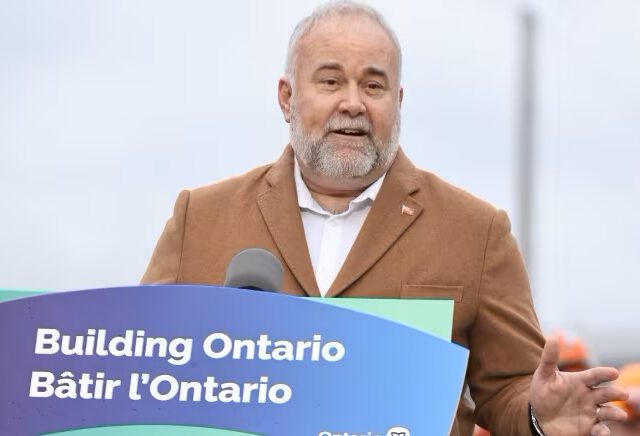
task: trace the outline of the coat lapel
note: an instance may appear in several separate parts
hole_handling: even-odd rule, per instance
[[[282,156],[271,168],[266,177],[269,188],[257,197],[258,205],[268,228],[286,264],[307,295],[312,296],[320,296],[309,254],[299,208],[293,175],[294,165],[294,156],[291,147],[287,146]]]
[[[410,196],[419,189],[415,168],[400,148],[395,160],[388,172],[378,195],[371,209],[355,242],[334,282],[327,293],[327,297],[335,296],[341,293],[370,269],[414,222],[421,213],[424,207]]]

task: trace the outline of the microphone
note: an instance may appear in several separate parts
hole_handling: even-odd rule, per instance
[[[233,257],[228,266],[224,286],[231,287],[276,292],[281,289],[283,269],[281,262],[270,251],[260,248],[248,248],[239,252]]]

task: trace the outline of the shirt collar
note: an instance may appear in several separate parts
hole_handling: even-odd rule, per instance
[[[312,196],[308,188],[302,178],[298,161],[294,156],[294,176],[299,208],[309,210],[324,215],[332,215],[322,208]],[[371,204],[376,198],[386,175],[385,173],[350,202],[348,209],[340,215],[345,215],[350,213],[356,208],[365,207]]]

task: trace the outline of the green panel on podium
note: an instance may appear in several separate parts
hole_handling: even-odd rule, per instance
[[[255,436],[258,434],[252,433],[246,433],[228,430],[213,429],[209,428],[181,426],[157,425],[148,425],[146,426],[138,425],[132,426],[118,426],[76,430],[52,433],[48,433],[41,436],[141,436]]]

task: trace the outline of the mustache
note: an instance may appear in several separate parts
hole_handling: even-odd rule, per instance
[[[366,118],[362,117],[354,118],[342,116],[335,116],[330,118],[327,122],[325,126],[325,133],[343,129],[358,130],[365,132],[366,134],[370,134],[372,130],[371,123]]]

